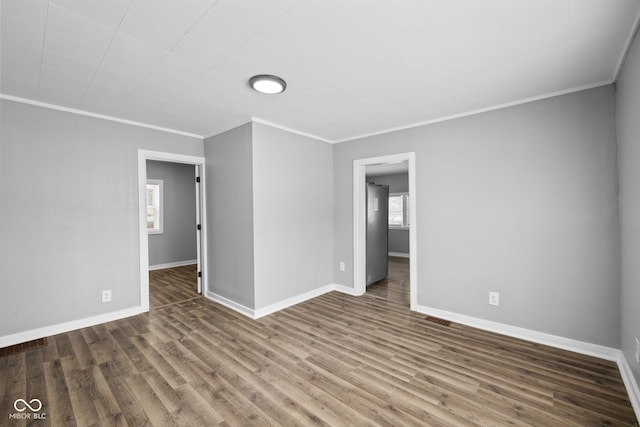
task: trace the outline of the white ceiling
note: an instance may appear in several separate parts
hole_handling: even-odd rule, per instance
[[[613,82],[639,17],[640,0],[187,0],[1,0],[1,69],[0,92],[7,97],[16,97],[204,136],[220,133],[254,118],[334,142],[441,119]],[[262,95],[249,90],[247,79],[261,73],[280,75],[289,85],[282,95]]]

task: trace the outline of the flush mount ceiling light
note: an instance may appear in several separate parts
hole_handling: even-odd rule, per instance
[[[250,78],[249,83],[252,88],[257,91],[262,93],[269,94],[277,94],[283,92],[286,88],[286,82],[281,78],[276,76],[270,75],[257,75]]]

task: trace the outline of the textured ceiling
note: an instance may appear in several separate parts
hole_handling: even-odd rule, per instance
[[[640,0],[346,0],[1,0],[0,91],[7,98],[16,97],[204,136],[220,133],[254,118],[333,142],[432,121],[613,82],[639,17]],[[246,83],[253,74],[278,74],[288,82],[287,92],[276,96],[254,93]]]

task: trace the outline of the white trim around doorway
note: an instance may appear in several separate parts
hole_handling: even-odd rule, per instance
[[[407,152],[398,154],[353,160],[353,225],[354,293],[359,296],[366,292],[366,214],[365,210],[366,188],[366,166],[376,164],[408,162],[408,181],[411,200],[409,207],[409,219],[411,226],[409,232],[410,285],[410,310],[417,311],[417,279],[418,275],[417,254],[417,230],[416,211],[417,201],[415,159],[415,152]]]
[[[147,177],[146,166],[147,160],[164,161],[168,162],[189,164],[200,167],[200,205],[201,233],[206,233],[206,222],[205,158],[195,156],[164,152],[153,151],[138,149],[138,190],[139,214],[140,282],[140,308],[141,312],[149,312],[149,267],[148,244],[148,237],[146,221],[146,202],[145,198]],[[207,261],[207,238],[201,239],[201,249],[200,253],[203,282],[203,295],[208,288],[207,281],[208,264]]]

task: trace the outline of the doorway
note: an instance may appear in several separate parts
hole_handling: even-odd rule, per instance
[[[409,211],[411,203],[408,182],[408,160],[400,162],[369,165],[365,166],[368,196],[367,209],[367,234],[366,238],[367,256],[366,266],[367,272],[367,294],[407,307],[410,306],[410,262],[409,234],[411,225],[409,219]],[[371,197],[375,197],[376,192],[386,199],[372,204]],[[383,269],[383,273],[378,275],[374,274]],[[378,207],[380,212],[375,212]]]
[[[195,268],[192,261],[188,263],[193,265],[177,266],[169,272],[174,276],[172,280],[184,281],[184,275],[188,276],[191,269],[195,275],[195,288],[192,295],[202,294],[207,289],[206,240],[203,236],[206,229],[205,176],[205,158],[179,154],[139,150],[138,155],[139,218],[140,264],[140,303],[142,311],[148,311],[150,307],[149,264],[148,216],[147,203],[147,161],[154,161],[183,164],[193,166],[193,186],[195,193],[195,209],[196,245]]]
[[[196,165],[164,161],[147,160],[147,217],[149,258],[150,310],[195,298],[198,294],[197,265],[198,184],[196,178],[199,176]]]
[[[415,167],[415,152],[410,152],[385,156],[354,160],[353,173],[353,198],[354,261],[354,291],[357,296],[366,293],[366,181],[367,166],[376,165],[386,165],[407,162],[408,166],[408,193],[411,200],[408,211],[408,220],[411,225],[409,232],[409,305],[414,312],[417,308],[417,278],[418,274],[417,259],[417,232],[416,209],[417,205]]]

